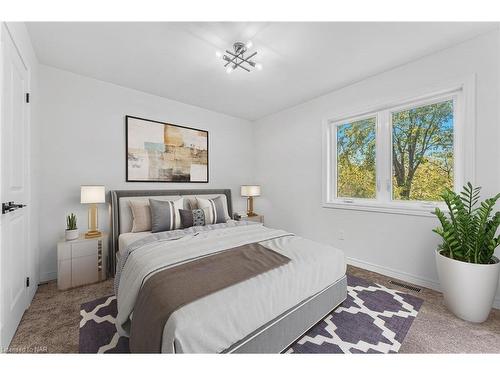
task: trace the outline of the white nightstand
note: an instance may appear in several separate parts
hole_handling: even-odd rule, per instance
[[[239,220],[248,221],[252,221],[257,222],[264,223],[264,216],[262,215],[259,215],[255,216],[250,216],[252,217],[245,216],[241,216]]]
[[[105,233],[100,237],[90,239],[86,239],[82,234],[78,239],[70,241],[60,241],[57,246],[58,260],[58,288],[63,290],[74,287],[97,282],[106,279],[107,271],[108,237]]]

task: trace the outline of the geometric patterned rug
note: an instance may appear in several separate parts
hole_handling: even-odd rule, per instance
[[[347,274],[348,296],[344,302],[287,349],[284,353],[397,353],[424,300],[415,296],[379,285]],[[115,296],[108,296],[81,305],[81,312],[79,347],[80,353],[129,353],[128,338],[119,336],[114,325],[117,313]]]

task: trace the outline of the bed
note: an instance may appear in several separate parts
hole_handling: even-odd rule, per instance
[[[222,197],[228,216],[232,216],[231,190],[227,189],[199,189],[195,190],[120,190],[111,192],[112,214],[112,271],[116,272],[115,285],[117,292],[118,315],[116,321],[117,330],[121,335],[130,336],[131,322],[140,322],[139,312],[134,320],[134,310],[140,302],[146,285],[159,271],[193,263],[197,260],[213,259],[220,254],[231,253],[233,249],[256,245],[288,260],[282,265],[184,304],[174,311],[162,327],[153,331],[159,337],[160,345],[158,352],[169,353],[278,353],[283,351],[310,328],[345,300],[347,294],[345,257],[340,250],[304,239],[288,232],[264,227],[261,223],[228,221],[223,223],[153,234],[147,232],[131,233],[131,214],[128,202],[132,199],[154,199],[173,200],[183,196],[185,203],[198,197],[209,198]]]

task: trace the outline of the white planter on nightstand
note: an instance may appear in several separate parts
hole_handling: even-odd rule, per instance
[[[78,239],[79,235],[79,230],[77,229],[73,229],[75,230],[66,230],[65,233],[65,237],[66,241],[70,241],[73,240]]]

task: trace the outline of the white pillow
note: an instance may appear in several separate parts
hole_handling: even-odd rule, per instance
[[[217,197],[212,199],[207,199],[196,197],[198,208],[204,209],[208,209],[209,213],[206,224],[225,223],[229,218],[226,206],[221,195]]]

